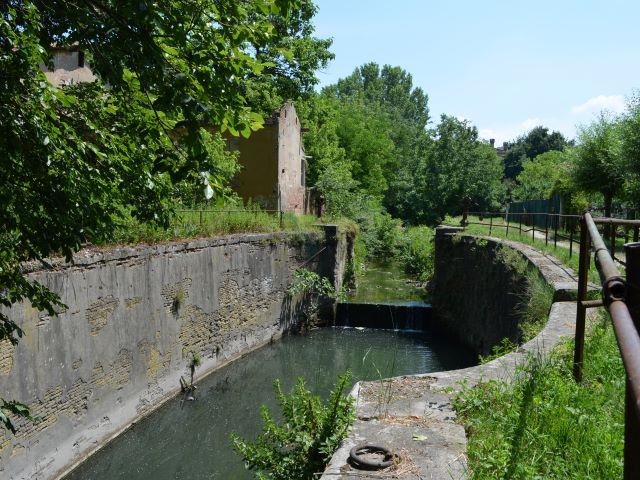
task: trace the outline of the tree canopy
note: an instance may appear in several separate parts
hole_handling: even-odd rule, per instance
[[[554,131],[550,133],[548,128],[541,126],[537,126],[524,135],[511,142],[504,158],[505,168],[505,178],[515,180],[522,169],[522,163],[527,159],[533,159],[539,155],[551,150],[561,151],[570,144],[560,132]]]
[[[187,2],[172,0],[125,2],[109,0],[62,1],[10,0],[3,5],[0,18],[0,130],[1,185],[0,236],[0,303],[6,307],[27,298],[35,308],[53,313],[59,299],[46,288],[28,281],[21,273],[20,263],[31,258],[42,261],[51,254],[62,254],[68,259],[87,239],[107,237],[122,216],[131,215],[143,221],[165,223],[171,213],[173,197],[183,182],[202,172],[212,190],[220,194],[234,169],[233,159],[221,151],[221,142],[204,129],[212,126],[246,136],[263,124],[261,105],[252,93],[262,85],[275,96],[301,95],[315,84],[313,72],[332,56],[327,49],[331,41],[314,39],[310,21],[316,9],[310,0],[191,0]],[[81,48],[98,80],[92,83],[61,88],[48,82],[39,66],[49,64],[54,48]],[[22,331],[6,314],[0,313],[0,338],[16,342]],[[23,412],[14,403],[4,402],[3,411]],[[9,429],[13,426],[3,412],[0,419]]]

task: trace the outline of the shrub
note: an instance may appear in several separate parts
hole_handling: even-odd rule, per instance
[[[333,453],[346,436],[355,417],[354,398],[344,395],[349,382],[350,371],[339,378],[326,403],[307,389],[303,378],[299,378],[293,392],[288,395],[283,393],[279,380],[274,381],[274,388],[281,410],[283,422],[277,423],[267,407],[263,406],[261,412],[264,424],[263,431],[254,442],[248,442],[232,434],[232,439],[235,449],[244,459],[248,468],[258,470],[256,475],[258,479],[295,480],[312,479],[315,473],[322,472]]]

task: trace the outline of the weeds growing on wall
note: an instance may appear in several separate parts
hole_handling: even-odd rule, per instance
[[[521,334],[520,342],[524,343],[535,337],[542,329],[546,323],[553,300],[553,288],[542,278],[537,270],[530,265],[520,252],[509,247],[503,246],[496,251],[496,257],[512,274],[516,278],[524,278],[524,286],[520,292],[516,292],[519,298],[518,309],[518,314],[520,321],[519,326]]]
[[[454,401],[454,406],[468,434],[468,456],[472,479],[527,478],[551,479],[580,478],[606,479],[622,478],[624,396],[625,375],[615,338],[607,314],[603,312],[602,321],[594,327],[586,341],[584,379],[580,385],[575,382],[572,375],[573,342],[559,345],[546,360],[532,355],[516,372],[512,382],[492,381],[464,388]]]
[[[287,294],[291,297],[301,295],[305,297],[303,304],[303,317],[300,326],[301,330],[306,330],[312,326],[316,320],[320,309],[321,302],[328,300],[337,300],[343,297],[343,292],[337,291],[333,284],[326,277],[322,277],[318,274],[305,268],[299,268],[294,274],[293,280],[287,290]]]
[[[267,407],[263,406],[261,412],[264,424],[263,431],[252,443],[232,434],[232,440],[236,451],[244,460],[248,468],[255,470],[258,479],[289,480],[302,480],[314,478],[314,474],[321,473],[342,440],[346,437],[355,417],[354,399],[350,396],[344,395],[349,384],[350,372],[339,377],[326,403],[307,389],[304,380],[300,378],[291,394],[284,394],[278,380],[274,381],[274,388],[281,410],[282,422],[278,424]]]

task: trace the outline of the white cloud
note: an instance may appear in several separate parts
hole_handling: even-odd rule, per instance
[[[571,113],[575,115],[581,115],[581,114],[598,112],[604,110],[619,114],[625,110],[625,103],[623,95],[612,95],[608,96],[602,95],[590,98],[582,104],[571,107]]]

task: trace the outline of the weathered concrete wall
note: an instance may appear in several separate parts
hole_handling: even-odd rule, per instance
[[[179,390],[180,375],[186,376],[191,351],[200,352],[203,362],[196,373],[202,375],[275,338],[296,322],[297,305],[287,297],[286,290],[294,271],[300,266],[327,274],[340,276],[347,245],[343,238],[330,231],[327,240],[321,235],[243,235],[173,244],[124,248],[111,251],[80,253],[72,266],[56,263],[51,271],[34,271],[28,276],[54,290],[68,307],[53,318],[25,304],[15,306],[9,312],[27,334],[15,348],[7,342],[0,343],[0,390],[2,396],[26,403],[39,420],[35,423],[20,422],[17,436],[0,433],[0,477],[10,479],[47,479],[55,476]]]
[[[522,302],[522,297],[526,284],[526,278],[505,260],[504,249],[515,252],[535,268],[554,291],[554,301],[569,301],[577,288],[577,278],[556,260],[528,246],[514,242],[486,237],[481,238],[460,234],[459,229],[451,228],[437,228],[435,246],[436,259],[434,281],[432,285],[432,302],[434,309],[434,324],[449,333],[454,335],[479,353],[484,355],[505,337],[515,342],[520,340],[518,305]]]

